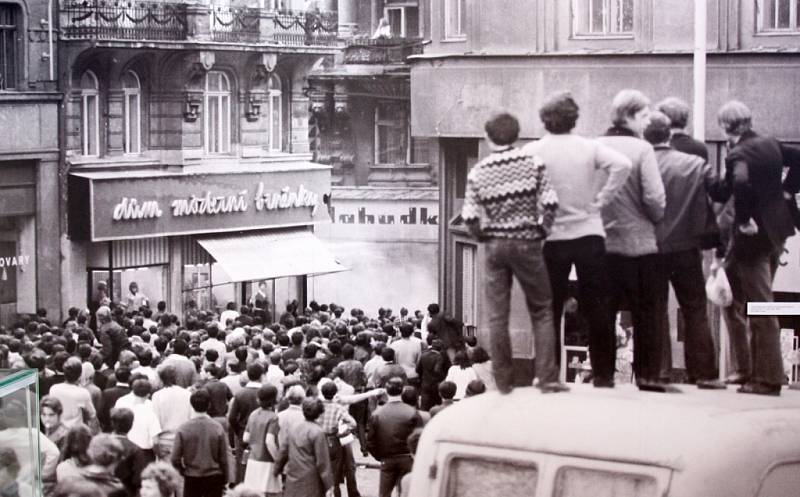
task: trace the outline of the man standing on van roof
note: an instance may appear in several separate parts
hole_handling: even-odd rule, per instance
[[[558,369],[555,362],[555,338],[549,279],[542,253],[543,243],[553,223],[558,203],[557,195],[550,185],[544,164],[539,158],[527,154],[512,145],[517,141],[520,129],[518,120],[510,114],[503,113],[493,116],[485,125],[486,136],[492,153],[477,164],[469,173],[465,200],[462,210],[462,217],[474,237],[486,245],[486,296],[488,303],[491,352],[498,389],[503,393],[509,393],[513,388],[514,372],[509,328],[510,294],[513,274],[520,283],[524,291],[533,329],[536,356],[535,365],[540,388],[546,392],[564,391],[568,388],[558,381]]]

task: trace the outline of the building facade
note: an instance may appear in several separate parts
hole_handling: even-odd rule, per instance
[[[59,157],[58,126],[60,95],[57,90],[55,67],[57,33],[54,28],[47,1],[3,0],[0,4],[0,255],[0,325],[11,326],[19,313],[33,313],[39,308],[45,308],[50,316],[58,316],[60,308],[59,239]]]
[[[343,270],[313,233],[314,226],[329,222],[330,166],[313,163],[309,145],[309,108],[307,77],[313,66],[338,51],[339,39],[336,2],[139,2],[124,4],[62,0],[60,14],[61,39],[58,68],[64,96],[61,137],[64,151],[61,188],[67,193],[61,232],[62,307],[97,307],[106,299],[126,304],[133,281],[153,308],[161,300],[176,315],[189,308],[219,309],[229,302],[245,305],[260,282],[267,282],[272,315],[279,314],[288,300],[305,300],[308,276]]]
[[[411,136],[438,140],[439,147],[440,209],[440,245],[439,295],[444,307],[483,334],[487,328],[482,276],[484,249],[468,237],[459,215],[464,196],[467,173],[477,160],[488,153],[482,127],[487,118],[499,109],[507,110],[520,117],[523,140],[536,139],[545,133],[536,111],[545,97],[554,91],[571,90],[581,109],[576,133],[592,136],[601,135],[610,124],[609,115],[612,97],[623,88],[638,88],[654,102],[671,95],[692,102],[693,3],[682,0],[492,0],[426,0],[430,18],[430,43],[423,54],[411,57]],[[711,162],[719,168],[724,154],[724,136],[716,124],[715,111],[730,98],[746,102],[754,112],[756,129],[789,142],[800,142],[800,132],[794,119],[800,110],[796,81],[800,65],[799,6],[797,1],[761,0],[742,2],[731,0],[707,0],[707,55],[706,136]],[[516,357],[529,359],[533,354],[528,321],[519,289],[514,290],[511,325]],[[798,293],[800,255],[795,238],[791,239],[775,284],[778,290]],[[677,319],[671,318],[674,333]]]
[[[429,25],[424,3],[417,0],[338,0],[340,23],[344,46],[342,52],[316,68],[309,77],[311,105],[311,148],[316,161],[332,166],[332,224],[319,232],[329,242],[334,252],[351,271],[318,279],[316,288],[321,294],[335,296],[336,303],[364,308],[373,315],[379,307],[391,307],[396,315],[401,306],[419,310],[436,300],[436,263],[438,259],[438,197],[435,140],[411,137],[410,68],[407,57],[422,53]],[[367,295],[362,291],[365,287],[373,289]]]

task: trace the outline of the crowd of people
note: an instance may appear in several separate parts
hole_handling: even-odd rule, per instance
[[[161,307],[155,314],[148,306],[101,306],[95,311],[96,329],[91,328],[89,310],[70,309],[68,319],[59,325],[50,323],[44,311],[0,332],[0,368],[36,368],[39,372],[41,434],[38,441],[45,495],[58,497],[129,496],[155,497],[254,496],[340,496],[343,483],[349,497],[359,497],[354,449],[381,462],[379,495],[389,497],[411,468],[413,447],[421,429],[431,417],[458,400],[495,388],[491,360],[474,337],[463,337],[459,322],[444,316],[437,304],[430,304],[426,313],[380,309],[375,319],[354,308],[345,316],[342,306],[311,303],[303,310],[293,301],[276,323],[266,325],[260,308],[227,306],[221,313],[194,310],[181,320]],[[0,404],[0,458],[7,473],[0,472],[0,496],[28,496],[33,478],[25,406],[14,400]]]
[[[710,166],[706,146],[686,133],[690,107],[674,96],[652,106],[647,96],[631,88],[618,93],[612,101],[612,124],[600,138],[588,139],[572,132],[579,118],[579,106],[568,92],[551,95],[538,110],[547,134],[521,148],[515,147],[520,131],[518,119],[509,113],[496,114],[484,125],[491,153],[469,171],[462,217],[473,236],[486,245],[485,283],[491,351],[499,391],[511,391],[514,375],[508,326],[511,275],[521,283],[533,326],[538,384],[543,392],[562,392],[568,388],[558,381],[559,331],[572,266],[577,274],[578,306],[588,323],[593,386],[613,389],[616,354],[615,324],[619,310],[630,310],[633,327],[633,373],[641,390],[670,391],[668,372],[672,364],[667,303],[671,283],[685,320],[687,376],[702,389],[725,389],[725,383],[717,380],[716,358],[707,312],[702,250],[715,249],[711,272],[727,275],[733,302],[723,310],[731,338],[737,370],[728,382],[740,384],[740,393],[779,395],[785,380],[780,345],[780,330],[776,316],[747,316],[746,302],[772,302],[771,284],[786,239],[800,226],[796,198],[800,185],[800,150],[754,132],[750,108],[738,101],[727,102],[718,112],[718,121],[729,142],[723,171]]]

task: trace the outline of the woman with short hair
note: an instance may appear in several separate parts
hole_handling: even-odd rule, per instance
[[[60,461],[56,469],[56,478],[58,482],[66,481],[72,479],[81,478],[80,470],[91,462],[87,452],[88,447],[92,439],[92,433],[86,425],[80,424],[70,428],[66,435],[61,453]]]
[[[165,462],[160,461],[149,464],[143,471],[141,475],[141,484],[140,497],[176,497],[179,495],[180,483],[180,476],[176,469],[170,464]]]

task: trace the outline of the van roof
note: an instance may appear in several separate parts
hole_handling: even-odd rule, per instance
[[[733,387],[723,390],[700,390],[693,386],[679,386],[680,393],[642,392],[630,385],[620,385],[613,389],[601,389],[586,385],[571,385],[571,393],[542,394],[535,388],[520,388],[508,395],[491,392],[464,400],[444,410],[428,423],[419,448],[433,449],[432,445],[444,442],[513,449],[659,466],[679,471],[699,460],[719,459],[722,452],[725,465],[748,465],[756,471],[762,458],[767,466],[778,460],[800,460],[800,392],[783,389],[781,397],[738,394]]]

